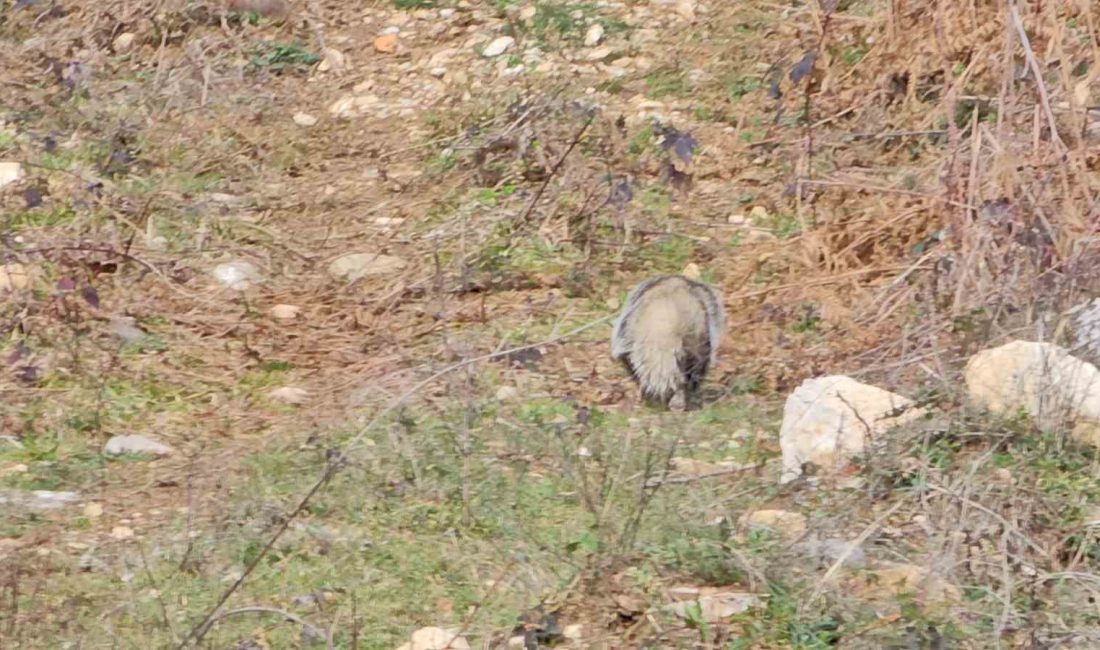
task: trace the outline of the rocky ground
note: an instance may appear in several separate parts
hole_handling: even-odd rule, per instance
[[[1085,647],[1097,643],[1094,418],[1091,389],[1069,380],[1095,373],[1096,120],[1098,32],[1085,5],[1067,2],[1022,8],[936,2],[743,3],[690,0],[615,2],[387,0],[368,2],[19,0],[0,12],[0,393],[0,636],[15,647],[488,647]],[[721,290],[731,321],[700,412],[649,412],[609,353],[607,323],[632,283],[663,272],[695,273]],[[814,415],[800,410],[838,386],[840,395]],[[1059,343],[1063,348],[997,347],[1017,339]],[[856,423],[830,449],[819,437]]]

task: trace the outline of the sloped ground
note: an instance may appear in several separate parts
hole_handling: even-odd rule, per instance
[[[79,503],[45,511],[5,505],[2,633],[18,647],[170,646],[198,632],[211,647],[295,646],[394,647],[422,624],[461,628],[474,644],[504,643],[523,614],[545,644],[580,623],[583,645],[617,647],[928,647],[1009,645],[1040,648],[1095,637],[1092,515],[1097,487],[1093,455],[1023,428],[956,415],[956,363],[980,344],[1014,336],[1069,336],[1063,313],[1094,288],[1096,30],[1084,5],[1050,2],[1017,18],[1029,37],[1025,48],[1010,11],[930,2],[806,4],[719,3],[401,2],[295,4],[286,16],[266,15],[272,4],[108,3],[16,3],[2,13],[0,160],[21,163],[24,177],[2,188],[5,335],[0,478],[8,496],[31,490],[75,491]],[[712,386],[715,402],[699,414],[660,416],[640,410],[622,373],[607,359],[605,318],[635,280],[692,265],[723,290],[732,317]],[[787,390],[821,372],[847,372],[925,399],[952,415],[902,435],[845,488],[777,487],[778,409]],[[683,586],[757,595],[759,605],[720,623],[663,610]],[[740,515],[759,507],[795,511],[809,518],[799,543],[740,526]],[[165,459],[105,459],[103,442],[121,432],[152,435],[176,449]],[[876,594],[870,586],[893,564],[935,569],[929,584]],[[269,550],[263,546],[332,463],[344,464]],[[861,539],[864,567],[831,573],[830,543]],[[736,462],[717,478],[667,470],[669,458]],[[222,611],[259,606],[290,613],[243,611],[200,626],[220,596],[259,558]],[[217,276],[228,268],[251,273],[249,287],[228,288]],[[443,368],[530,343],[535,347],[463,365],[425,382]]]

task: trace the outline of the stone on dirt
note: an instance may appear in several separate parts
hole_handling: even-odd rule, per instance
[[[1024,411],[1038,428],[1049,431],[1068,428],[1074,440],[1100,447],[1100,371],[1093,365],[1073,356],[1065,349],[1051,343],[1022,341],[1013,342],[977,353],[968,362],[963,374],[970,399],[975,405],[984,408],[997,415],[1009,417]]]
[[[781,482],[786,483],[802,475],[802,466],[810,461],[827,474],[834,474],[844,469],[849,459],[862,453],[871,439],[882,435],[891,428],[914,420],[924,414],[924,409],[916,408],[910,399],[841,375],[808,379],[790,395],[785,404],[780,436],[783,469]]]

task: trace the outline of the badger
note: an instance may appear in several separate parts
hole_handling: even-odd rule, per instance
[[[667,410],[674,396],[681,396],[685,410],[696,409],[698,388],[709,368],[716,360],[718,344],[725,326],[724,306],[718,293],[707,284],[679,275],[666,275],[648,279],[635,286],[628,295],[622,311],[614,322],[611,340],[612,356],[621,362],[639,387],[643,400]]]

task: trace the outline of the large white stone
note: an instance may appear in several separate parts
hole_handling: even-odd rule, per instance
[[[782,483],[789,482],[802,474],[802,464],[812,462],[825,473],[834,473],[844,468],[850,458],[862,453],[870,439],[881,435],[893,427],[913,420],[923,414],[923,409],[915,408],[912,400],[885,390],[859,382],[849,377],[837,375],[806,380],[786,400],[780,434],[780,443],[783,464]]]
[[[104,453],[108,455],[117,455],[128,454],[162,456],[170,455],[174,451],[171,447],[156,440],[140,435],[117,435],[110,438],[104,446]]]
[[[425,627],[414,632],[411,636],[410,641],[400,646],[397,650],[469,650],[470,646],[466,640],[456,632],[448,631],[438,627]]]
[[[329,266],[329,272],[335,278],[353,281],[371,275],[395,274],[406,267],[406,263],[403,259],[389,255],[374,253],[350,253],[342,256],[332,261]]]
[[[979,352],[968,361],[963,375],[971,401],[997,415],[1012,416],[1023,412],[1030,416],[1035,426],[1047,431],[1069,429],[1074,439],[1100,447],[1100,370],[1091,364],[1070,355],[1068,351],[1054,344],[1024,341],[1014,341],[1004,345]]]
[[[514,38],[507,36],[502,36],[495,39],[485,46],[482,52],[482,56],[489,58],[497,57],[509,49],[514,44]]]
[[[20,180],[24,177],[24,171],[21,163],[12,161],[0,161],[0,188]]]

